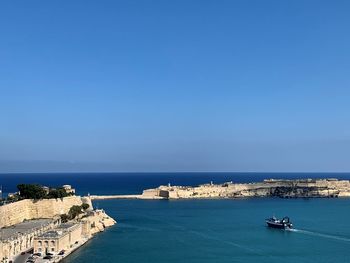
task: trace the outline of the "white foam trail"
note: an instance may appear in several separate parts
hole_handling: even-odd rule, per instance
[[[300,229],[290,229],[287,231],[290,231],[295,232],[312,236],[321,237],[336,240],[341,241],[350,242],[350,238],[343,237],[339,236],[326,234],[318,232],[311,231]]]

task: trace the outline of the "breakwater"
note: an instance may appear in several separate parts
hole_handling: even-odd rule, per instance
[[[117,199],[164,199],[164,197],[153,195],[155,196],[149,196],[141,194],[137,195],[91,195],[89,196],[91,200],[100,200]]]
[[[327,179],[299,179],[295,180],[277,179],[267,179],[261,182],[249,183],[238,183],[228,182],[221,184],[213,184],[213,183],[196,186],[173,186],[169,185],[165,186],[160,186],[156,188],[144,190],[142,194],[143,199],[163,198],[164,199],[188,199],[211,198],[233,198],[256,197],[274,197],[291,198],[330,197],[350,197],[350,180],[340,180],[333,178],[329,178]]]

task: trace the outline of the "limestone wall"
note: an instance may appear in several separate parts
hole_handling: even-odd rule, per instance
[[[83,225],[82,232],[83,236],[90,236],[96,234],[96,233],[104,231],[105,228],[112,226],[117,222],[112,218],[106,214],[104,210],[95,210],[91,212],[90,212],[88,217],[83,218],[82,221]]]
[[[170,199],[177,199],[181,198],[185,199],[190,198],[225,198],[248,197],[261,197],[274,196],[287,198],[302,197],[350,197],[350,180],[339,180],[331,178],[332,179],[302,179],[296,180],[274,179],[269,179],[259,183],[234,184],[231,182],[217,185],[211,184],[200,185],[195,187],[189,186],[161,186],[155,189],[144,190],[142,195],[148,198],[152,198],[152,195]]]
[[[142,195],[146,198],[146,197],[150,197],[159,196],[159,194],[160,190],[158,189],[146,189],[148,190],[144,190]]]
[[[77,227],[73,229],[72,230],[69,234],[69,242],[70,244],[74,244],[76,242],[81,240],[82,234],[82,224],[78,224],[78,227]]]
[[[0,206],[0,228],[20,223],[26,220],[42,218],[52,218],[57,215],[68,213],[69,209],[74,205],[82,205],[83,202],[81,197],[77,196],[71,196],[60,199],[45,199],[36,201],[32,200],[24,200],[13,203],[6,205]]]

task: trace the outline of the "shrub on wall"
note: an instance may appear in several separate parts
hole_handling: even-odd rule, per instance
[[[89,204],[85,203],[83,204],[81,205],[83,206],[81,206],[84,211],[88,209],[89,208]]]
[[[61,219],[61,222],[64,223],[68,222],[69,220],[69,216],[66,214],[62,214],[60,215]]]
[[[82,208],[82,206],[76,205],[75,205],[71,207],[68,213],[70,219],[72,219],[76,218],[79,214],[83,213]]]

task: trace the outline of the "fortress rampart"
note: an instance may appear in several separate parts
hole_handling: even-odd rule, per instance
[[[222,184],[207,184],[196,186],[160,186],[154,189],[148,189],[143,191],[142,197],[150,199],[154,198],[175,199],[214,198],[229,198],[252,197],[280,197],[284,198],[309,197],[350,197],[350,180],[339,180],[330,178],[328,179],[301,179],[297,180],[275,179],[267,179],[262,182],[252,183],[235,183],[229,182]]]
[[[53,218],[58,215],[68,213],[69,209],[74,205],[80,205],[89,201],[89,199],[76,196],[71,196],[58,199],[54,199],[32,200],[27,199],[1,206],[0,207],[0,228],[9,226],[23,222],[25,220],[37,219],[42,218]],[[90,201],[90,208],[92,208],[92,205]]]

